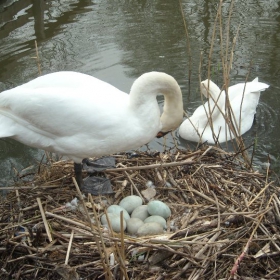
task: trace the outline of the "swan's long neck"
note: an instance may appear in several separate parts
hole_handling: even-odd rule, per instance
[[[210,80],[204,80],[206,81],[201,82],[201,91],[203,95],[207,98],[208,98],[207,108],[204,108],[207,110],[207,114],[211,115],[211,119],[214,120],[219,114],[220,116],[220,110],[223,110],[224,105],[225,101],[225,97],[224,94],[216,84]],[[209,110],[210,108],[210,112],[209,114]]]
[[[130,94],[130,106],[136,109],[142,106],[148,107],[156,105],[158,108],[156,97],[158,95],[164,95],[165,100],[162,114],[160,119],[161,123],[161,132],[167,132],[175,129],[181,124],[183,117],[183,106],[181,89],[175,79],[171,76],[167,74],[159,72],[151,72],[142,75],[136,80],[132,86]]]
[[[175,130],[181,123],[183,119],[183,107],[182,96],[180,88],[176,82],[177,86],[178,87],[175,87],[171,90],[164,93],[163,92],[165,99],[163,110],[163,112],[161,116],[161,122],[163,126],[161,130],[163,132],[167,132],[171,130]]]
[[[201,91],[205,97],[210,99],[212,96],[212,99],[217,100],[218,100],[219,96],[221,92],[220,88],[213,82],[210,80],[207,79],[201,82]]]

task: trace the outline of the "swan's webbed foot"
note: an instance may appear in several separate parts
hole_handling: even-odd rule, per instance
[[[87,158],[85,159],[83,159],[82,163],[84,170],[86,170],[88,173],[92,173],[101,172],[107,169],[111,168],[115,168],[115,158],[113,157],[102,157],[102,158],[95,160],[91,160]]]
[[[84,159],[81,164],[74,163],[74,167],[76,180],[82,192],[86,193],[90,193],[94,195],[98,195],[109,194],[113,193],[110,180],[107,178],[99,176],[94,176],[99,172],[101,172],[109,168],[115,168],[115,158],[111,157],[106,157],[99,159],[93,161],[88,159]],[[82,177],[82,169],[86,170],[89,176],[83,180]]]

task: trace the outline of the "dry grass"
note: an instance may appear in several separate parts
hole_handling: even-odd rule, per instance
[[[227,153],[215,147],[205,147],[192,152],[179,150],[162,154],[141,153],[139,157],[128,159],[126,155],[117,156],[118,169],[106,171],[106,176],[111,179],[115,194],[105,197],[82,197],[79,191],[72,182],[72,163],[63,161],[54,164],[37,176],[32,185],[18,185],[3,200],[0,206],[1,278],[30,279],[189,279],[279,279],[280,243],[279,187],[257,172],[248,171],[236,155]],[[156,186],[156,198],[166,202],[172,211],[167,232],[161,236],[133,237],[108,231],[100,225],[99,218],[109,204],[116,204],[124,197],[135,192],[135,187],[141,193],[146,187],[147,180],[153,181]],[[79,199],[79,208],[71,211],[64,206],[75,197]]]
[[[141,153],[138,157],[129,159],[125,154],[116,156],[118,169],[106,170],[106,176],[111,180],[115,194],[102,197],[83,197],[72,178],[73,174],[72,163],[64,161],[54,163],[51,167],[41,166],[40,170],[31,185],[22,183],[10,188],[8,195],[2,199],[0,206],[0,279],[167,279],[246,279],[280,279],[280,215],[279,186],[268,179],[269,169],[265,175],[248,169],[248,156],[242,140],[231,126],[238,150],[244,151],[242,159],[235,153],[227,153],[216,147],[198,147],[196,151],[177,150],[160,154]],[[129,236],[124,233],[117,234],[101,226],[99,220],[108,205],[116,204],[124,197],[131,194],[142,194],[149,179],[156,185],[156,198],[166,202],[172,210],[166,233],[160,236],[135,237]],[[232,5],[225,35],[223,33],[223,27],[220,1],[208,58],[208,78],[210,78],[213,45],[216,40],[216,30],[221,40],[221,59],[224,87],[226,91],[229,85],[235,40],[230,50],[229,29]],[[78,208],[71,210],[64,206],[76,196],[79,200]],[[234,121],[228,102],[225,119],[230,124]],[[186,33],[188,38],[187,27],[185,22]]]

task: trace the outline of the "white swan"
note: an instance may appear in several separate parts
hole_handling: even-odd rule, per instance
[[[179,129],[179,133],[181,137],[187,140],[197,142],[203,142],[207,141],[209,144],[213,144],[217,142],[222,143],[235,138],[232,132],[229,128],[224,118],[225,114],[226,95],[225,91],[221,91],[215,83],[211,81],[206,80],[201,83],[201,92],[209,99],[205,104],[198,107],[190,118],[184,120]],[[252,82],[242,83],[228,87],[228,94],[230,103],[234,117],[232,117],[232,122],[238,134],[241,135],[248,131],[251,127],[253,123],[254,117],[259,100],[260,92],[269,87],[267,84],[259,82],[257,77]],[[211,112],[211,118],[209,118],[209,112]]]
[[[109,84],[91,76],[75,72],[57,72],[39,77],[27,83],[17,87],[0,93],[0,138],[9,137],[30,146],[65,155],[79,165],[84,158],[91,157],[98,157],[139,147],[151,141],[155,136],[165,134],[179,126],[183,118],[183,111],[182,94],[179,86],[173,77],[164,73],[156,72],[145,73],[134,82],[129,95],[121,91]],[[162,116],[159,108],[156,97],[158,95],[164,95],[165,99]]]

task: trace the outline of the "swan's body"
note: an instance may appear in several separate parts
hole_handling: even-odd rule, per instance
[[[230,129],[229,129],[224,117],[225,113],[226,95],[225,91],[221,91],[217,85],[211,81],[206,80],[202,82],[201,87],[202,93],[210,99],[205,104],[198,107],[190,118],[184,120],[179,129],[179,133],[181,137],[187,140],[197,142],[203,142],[207,141],[208,143],[213,144],[217,141],[222,143],[235,138]],[[232,116],[232,121],[237,131],[238,135],[242,135],[250,129],[253,123],[254,117],[259,100],[260,92],[269,87],[267,84],[258,82],[258,77],[251,82],[237,84],[228,88],[228,94],[230,103],[235,120]],[[211,120],[209,120],[210,112],[212,112]],[[212,128],[210,123],[212,120]]]
[[[57,72],[40,77],[20,86],[0,93],[0,137],[10,137],[27,145],[64,155],[78,163],[84,158],[101,156],[136,148],[151,141],[160,131],[167,132],[177,128],[182,121],[183,115],[182,94],[179,86],[173,78],[165,73],[153,72],[147,73],[138,78],[133,84],[129,95],[106,83],[89,75],[73,72]],[[165,95],[165,104],[161,117],[156,95]]]

